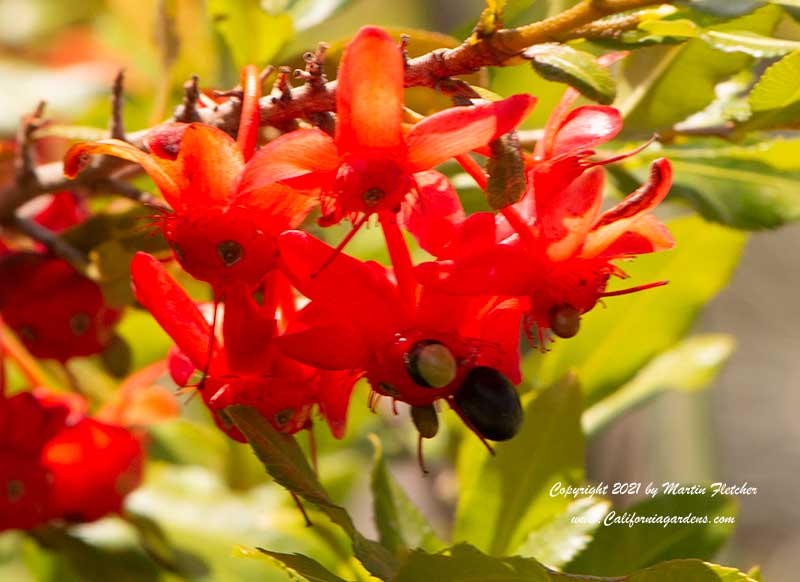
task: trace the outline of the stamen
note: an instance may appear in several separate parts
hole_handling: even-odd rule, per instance
[[[316,278],[324,269],[330,265],[343,250],[369,218],[369,215],[365,214],[358,222],[354,224],[352,228],[327,259],[323,263],[319,268],[310,275],[312,279]]]
[[[621,290],[614,291],[601,293],[599,297],[608,297],[628,294],[648,289],[653,288],[659,287],[668,284],[667,280],[660,281],[651,283],[633,287]]]
[[[606,159],[595,161],[589,163],[590,167],[601,165],[606,165],[626,159],[639,153],[654,143],[659,138],[659,134],[653,134],[648,140],[639,146],[631,150]]]
[[[223,298],[219,298],[215,297],[213,311],[206,361],[202,371],[202,377],[197,386],[197,390],[202,390],[205,386],[206,379],[207,379],[213,352],[217,321],[218,310],[220,302]]]
[[[470,420],[465,416],[456,404],[452,397],[447,399],[450,406],[464,423],[470,431],[474,433],[492,456],[495,456],[496,454],[493,448],[474,426]]]
[[[417,452],[417,456],[419,467],[424,475],[430,474],[426,466],[424,461],[423,448],[423,438],[421,434],[418,435]]]

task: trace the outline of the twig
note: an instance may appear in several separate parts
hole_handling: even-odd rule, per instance
[[[38,179],[32,144],[32,134],[41,127],[46,104],[45,101],[40,101],[34,111],[34,112],[23,117],[18,128],[17,135],[17,147],[15,159],[15,174],[17,185],[21,188],[29,187],[38,183]]]
[[[19,232],[43,244],[51,252],[67,261],[81,271],[85,271],[89,264],[87,257],[80,251],[62,239],[55,233],[49,229],[30,219],[15,215],[12,224]]]
[[[197,75],[192,75],[191,79],[184,84],[184,95],[182,105],[175,111],[174,118],[176,121],[188,123],[199,121],[201,120],[197,107],[200,93],[198,83],[199,80]]]
[[[139,189],[130,183],[119,179],[110,178],[98,180],[92,185],[92,190],[102,192],[108,192],[120,195],[159,211],[168,212],[170,209],[161,199],[145,191]]]
[[[576,29],[609,15],[663,3],[658,0],[584,0],[573,8],[547,19],[516,29],[501,29],[479,40],[469,39],[454,49],[440,49],[408,60],[405,72],[406,87],[421,86],[434,88],[441,85],[444,79],[474,72],[485,66],[499,66],[531,45],[572,38]],[[105,158],[92,168],[85,170],[71,183],[62,176],[61,162],[41,166],[37,169],[38,183],[24,186],[13,184],[0,191],[0,223],[9,219],[15,208],[39,194],[80,185],[88,185],[102,178],[106,178],[121,166]],[[289,90],[290,99],[273,100],[270,94],[260,100],[260,124],[282,128],[282,124],[300,118],[312,119],[313,114],[334,111],[336,81],[331,81],[321,86],[315,86],[307,83]],[[175,119],[182,121],[201,121],[221,129],[232,135],[237,131],[239,121],[240,101],[231,99],[215,108],[196,109],[197,85],[194,79],[187,86],[184,103],[176,112]],[[128,136],[128,142],[140,147],[146,130]]]
[[[125,135],[123,119],[124,93],[124,69],[120,69],[115,78],[112,89],[111,102],[111,108],[112,112],[110,126],[110,134],[111,138],[117,139],[125,141]]]

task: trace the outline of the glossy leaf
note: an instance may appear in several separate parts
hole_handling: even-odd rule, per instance
[[[343,529],[353,542],[354,553],[370,572],[385,579],[393,575],[396,565],[393,558],[386,548],[377,543],[362,536],[356,529],[351,518],[345,509],[333,503],[319,482],[318,477],[306,460],[301,449],[293,437],[278,432],[253,408],[237,405],[226,408],[225,412],[246,437],[256,454],[272,477],[280,484],[305,500],[315,505],[335,523]]]
[[[395,554],[400,556],[410,548],[419,548],[429,551],[439,550],[445,546],[437,537],[425,518],[398,485],[388,469],[380,440],[376,435],[369,435],[375,450],[373,470],[371,476],[371,486],[373,497],[373,510],[381,544]]]
[[[737,228],[749,230],[772,229],[793,221],[800,219],[800,170],[780,170],[771,165],[768,160],[755,159],[751,160],[726,156],[709,149],[702,159],[698,156],[692,157],[691,152],[671,158],[676,177],[672,195],[686,200],[706,219]]]
[[[294,24],[295,30],[299,31],[303,31],[322,23],[349,5],[352,0],[295,0],[290,3],[287,11]]]
[[[616,102],[625,115],[625,133],[649,133],[666,129],[708,106],[716,97],[715,88],[717,84],[746,68],[752,61],[750,56],[742,53],[727,53],[715,49],[701,39],[692,39],[685,43],[677,46],[652,47],[636,51],[624,62],[623,79],[620,83],[620,99]],[[751,14],[707,28],[714,31],[723,32],[746,30],[763,35],[770,35],[782,16],[781,10],[773,6],[767,6]]]
[[[259,0],[209,0],[207,6],[208,12],[216,28],[225,40],[233,58],[235,66],[239,68],[249,63],[266,65],[292,36],[293,26],[291,17],[284,13],[271,14],[263,9]]]
[[[603,498],[578,498],[569,504],[565,511],[559,514],[538,529],[532,532],[515,553],[535,558],[539,561],[552,567],[561,567],[572,559],[589,544],[594,533],[600,525],[611,504]]]
[[[550,352],[543,356],[532,352],[523,362],[523,376],[545,385],[562,376],[570,368],[575,370],[581,382],[586,403],[589,407],[620,387],[643,365],[661,351],[670,347],[688,331],[699,309],[726,284],[738,262],[740,254],[747,237],[744,233],[703,221],[697,217],[686,217],[666,223],[677,242],[675,249],[640,257],[622,267],[631,277],[623,283],[614,283],[611,288],[623,288],[655,281],[668,280],[670,284],[624,297],[605,299],[605,308],[599,306],[583,316],[580,331],[576,337],[555,342]]]
[[[568,377],[535,395],[525,407],[525,419],[519,434],[512,441],[496,444],[496,457],[488,456],[478,440],[467,435],[459,453],[459,478],[461,489],[457,510],[454,540],[467,541],[494,555],[501,555],[520,545],[534,529],[548,522],[569,505],[565,499],[549,497],[548,491],[556,481],[576,485],[583,481],[583,438],[580,427],[580,389],[574,377]]]
[[[307,556],[297,553],[289,554],[271,551],[260,548],[252,549],[240,546],[235,549],[235,555],[239,557],[266,560],[279,565],[290,577],[299,576],[310,582],[346,582],[328,570],[317,561]]]
[[[667,390],[695,391],[707,387],[713,380],[734,350],[735,341],[732,336],[721,334],[705,334],[688,338],[669,350],[658,355],[639,371],[634,378],[612,394],[586,410],[583,415],[582,423],[586,434],[591,435],[601,430],[619,416]]]
[[[602,104],[609,104],[614,101],[616,94],[616,89],[613,78],[607,69],[597,64],[594,56],[588,53],[576,50],[566,45],[555,43],[547,43],[534,46],[525,51],[524,57],[530,60],[535,71],[546,80],[565,83],[575,88],[586,97]]]
[[[549,578],[547,571],[535,560],[517,557],[507,558],[498,558],[487,556],[468,544],[457,544],[445,553],[435,554],[428,554],[420,550],[414,551],[400,569],[394,582],[416,582],[427,581],[448,582],[467,582],[479,580],[497,582],[548,582]]]
[[[749,103],[754,112],[786,107],[800,100],[800,50],[785,57],[767,69],[753,89],[749,96]]]
[[[640,523],[632,526],[626,523],[611,523],[599,529],[589,546],[563,569],[571,573],[605,576],[624,575],[666,560],[688,558],[708,559],[714,555],[723,543],[733,532],[735,524],[714,524],[714,518],[720,516],[736,518],[736,501],[722,495],[712,495],[710,489],[706,495],[671,495],[660,492],[656,497],[608,514],[605,519],[609,520],[626,515],[630,517],[679,517],[691,515],[701,519],[707,518],[708,523],[677,523],[666,526],[660,523]]]

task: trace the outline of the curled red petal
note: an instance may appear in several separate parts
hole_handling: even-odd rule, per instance
[[[137,163],[142,167],[155,183],[168,203],[174,208],[181,206],[181,188],[184,184],[184,178],[175,164],[148,154],[129,143],[114,139],[95,142],[77,144],[68,150],[64,159],[64,175],[73,179],[77,174],[88,162],[91,155],[109,155]]]
[[[528,95],[520,94],[502,100],[468,107],[453,107],[435,114],[416,124],[405,137],[408,148],[408,162],[412,173],[430,169],[457,155],[463,154],[482,146],[515,128],[535,106],[536,98]]]
[[[586,258],[595,257],[602,253],[627,231],[631,229],[632,224],[655,207],[665,198],[671,186],[672,180],[672,172],[670,162],[663,157],[653,162],[650,177],[648,181],[622,201],[602,214],[589,234],[581,251],[581,256]]]
[[[367,26],[362,28],[347,46],[343,54],[337,78],[336,98],[337,102],[337,116],[336,143],[340,153],[368,150],[396,150],[402,146],[402,129],[404,74],[404,63],[400,48],[384,30],[373,26]]]

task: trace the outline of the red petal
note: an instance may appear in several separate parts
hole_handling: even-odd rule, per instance
[[[634,221],[627,230],[618,238],[602,253],[601,257],[622,257],[637,254],[644,254],[669,249],[675,247],[675,242],[666,226],[662,223],[652,214],[644,214]]]
[[[257,189],[253,189],[243,194],[238,194],[233,203],[244,208],[257,211],[265,217],[264,224],[280,225],[280,231],[290,227],[293,228],[299,225],[318,202],[318,198],[311,192],[299,190],[280,184],[270,184]]]
[[[582,151],[591,150],[613,139],[622,128],[623,122],[619,111],[613,107],[601,106],[582,106],[571,111],[557,132],[552,157],[576,153]]]
[[[275,339],[276,344],[285,355],[311,366],[327,370],[347,370],[362,369],[369,356],[369,350],[358,331],[344,319],[334,319],[315,302],[311,302],[298,314],[296,322],[290,326],[286,333]]]
[[[469,107],[453,107],[435,114],[416,124],[406,136],[410,168],[413,173],[430,169],[457,155],[463,154],[482,146],[515,128],[535,106],[536,99],[530,95],[518,94],[503,100]]]
[[[317,381],[319,396],[319,408],[330,428],[332,435],[339,440],[345,436],[347,412],[353,388],[359,376],[348,372],[339,372],[321,371]]]
[[[443,175],[434,171],[416,173],[416,197],[402,206],[397,220],[415,237],[421,248],[436,256],[440,256],[455,234],[456,228],[466,217],[458,195],[449,180]]]
[[[72,521],[93,521],[109,513],[120,511],[125,496],[141,483],[144,455],[142,444],[132,432],[124,428],[85,418],[79,423],[64,430],[47,444],[42,456],[42,462],[51,472],[53,479],[51,493],[54,515]]]
[[[598,256],[608,248],[621,236],[643,215],[649,212],[666,197],[672,182],[672,170],[668,160],[661,158],[652,163],[650,179],[638,189],[618,204],[602,214],[592,230],[589,234],[580,255],[586,258]]]
[[[196,305],[168,274],[161,263],[147,253],[137,252],[131,264],[131,271],[135,294],[140,303],[147,308],[159,324],[176,343],[197,369],[204,369],[207,360],[211,335],[210,326]],[[215,339],[214,352],[218,359],[221,353]]]
[[[279,237],[279,247],[285,274],[299,291],[319,304],[322,309],[334,316],[345,319],[359,331],[368,345],[388,341],[403,325],[407,320],[403,304],[396,287],[387,279],[383,269],[377,269],[340,252],[331,262],[331,256],[336,253],[335,249],[304,232],[290,230]]]
[[[528,294],[531,286],[531,278],[536,276],[529,253],[518,248],[498,244],[494,249],[452,261],[444,261],[437,263],[423,263],[414,270],[420,283],[454,294],[523,296]]]
[[[226,133],[214,127],[198,123],[193,123],[187,127],[182,139],[178,156],[175,162],[184,179],[181,195],[181,203],[186,206],[222,206],[233,196],[236,183],[244,167],[242,152],[236,142]]]
[[[401,50],[386,32],[374,26],[367,26],[362,28],[345,49],[337,77],[336,99],[337,103],[337,119],[336,142],[340,153],[377,149],[381,150],[396,149],[402,146],[402,129],[404,74],[404,64]]]
[[[88,161],[90,156],[100,154],[109,155],[140,164],[157,186],[168,203],[174,208],[180,206],[181,187],[184,183],[184,179],[179,169],[175,164],[148,154],[128,143],[119,140],[111,139],[95,142],[78,144],[69,149],[64,158],[64,175],[73,179]]]
[[[277,182],[313,173],[336,171],[340,162],[333,139],[319,129],[301,129],[283,135],[262,147],[247,164],[238,187],[238,195],[242,196]]]
[[[271,349],[271,341],[276,332],[274,306],[259,307],[255,302],[250,292],[250,286],[244,283],[230,285],[226,288],[223,327],[224,346],[230,370],[235,373],[244,374],[266,374],[272,364]]]
[[[602,204],[604,179],[604,170],[598,167],[586,172],[570,183],[564,191],[556,193],[549,200],[549,204],[540,206],[537,197],[537,213],[541,227],[541,234],[548,243],[547,254],[551,259],[562,260],[572,255],[580,248],[596,221]]]
[[[515,386],[521,382],[519,341],[522,312],[518,301],[513,299],[504,302],[490,311],[481,320],[481,338],[497,345],[500,349],[501,360],[499,368]]]

